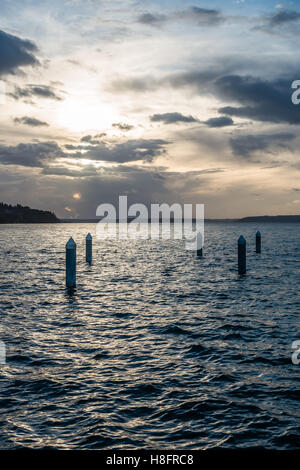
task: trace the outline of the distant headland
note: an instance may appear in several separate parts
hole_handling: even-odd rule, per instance
[[[272,222],[285,223],[289,223],[300,222],[300,215],[280,215],[276,216],[267,216],[247,217],[237,220],[240,222]]]
[[[256,216],[241,218],[212,219],[205,218],[205,223],[231,223],[240,222],[244,223],[245,222],[260,223],[264,222],[277,223],[300,223],[300,215],[279,215],[277,216]],[[98,219],[61,219],[61,223],[95,223],[99,222],[100,218]],[[136,218],[132,217],[128,217],[128,222],[132,221]],[[171,216],[171,222],[174,222],[174,220]],[[117,218],[115,222],[120,222]],[[192,221],[195,222],[195,219]]]
[[[59,223],[60,221],[53,212],[35,209],[31,209],[30,207],[24,207],[18,204],[15,206],[3,203],[0,203],[0,224],[30,223]]]

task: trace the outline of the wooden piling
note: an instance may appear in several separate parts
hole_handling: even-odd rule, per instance
[[[196,248],[197,257],[202,257],[203,255],[203,238],[201,232],[197,233],[197,250]]]
[[[73,239],[72,236],[67,243],[66,246],[66,285],[68,288],[72,288],[76,286],[76,244]]]
[[[90,233],[88,233],[86,237],[86,263],[87,261],[90,265],[92,262],[92,237]]]
[[[260,231],[257,231],[256,236],[256,253],[261,253],[261,235]]]
[[[246,242],[245,238],[241,235],[238,240],[238,273],[242,275],[242,274],[246,274]]]

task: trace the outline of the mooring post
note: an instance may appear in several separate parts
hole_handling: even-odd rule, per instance
[[[203,255],[203,238],[201,232],[197,233],[196,244],[197,242],[196,254],[197,252],[197,257],[202,257]]]
[[[66,246],[66,285],[68,288],[72,288],[76,286],[76,244],[73,239],[72,236],[67,243]]]
[[[92,262],[92,237],[90,233],[88,233],[86,237],[86,263],[87,261],[90,265]]]
[[[238,240],[238,273],[241,274],[246,274],[246,242],[245,238],[241,235]]]
[[[261,253],[261,235],[260,231],[257,231],[256,236],[256,253]]]

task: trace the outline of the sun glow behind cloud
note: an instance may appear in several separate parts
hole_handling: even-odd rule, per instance
[[[100,96],[89,94],[70,95],[68,98],[57,107],[57,113],[56,120],[57,124],[71,132],[77,133],[88,132],[96,132],[110,127],[113,122],[120,119],[119,118],[112,104],[107,103],[98,98]]]

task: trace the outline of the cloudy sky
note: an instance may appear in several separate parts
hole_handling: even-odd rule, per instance
[[[116,203],[119,195],[127,195],[130,203],[204,203],[207,217],[238,217],[254,215],[300,214],[300,134],[300,106],[291,104],[292,82],[300,79],[299,52],[300,26],[300,6],[298,1],[281,3],[270,0],[212,0],[208,1],[170,0],[66,0],[0,0],[0,201],[53,210],[60,217],[95,218],[97,205],[107,202]]]

